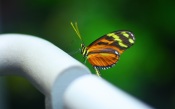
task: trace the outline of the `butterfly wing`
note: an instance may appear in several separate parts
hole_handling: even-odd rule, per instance
[[[93,66],[99,69],[107,69],[114,65],[115,65],[115,64],[119,59],[120,56],[118,52],[110,48],[106,48],[108,49],[102,49],[98,51],[97,50],[95,51],[89,52],[87,59],[88,59],[88,60],[91,64]]]
[[[120,55],[128,48],[133,45],[135,40],[134,36],[131,32],[127,31],[114,31],[116,32],[112,32],[101,37],[93,42],[87,47],[87,51],[86,55],[88,60],[92,65],[93,66],[97,68],[105,69],[110,67],[114,65],[119,59]]]
[[[112,48],[120,52],[120,54],[122,54],[124,50],[125,50],[130,47],[134,44],[135,38],[133,34],[134,33],[132,33],[129,31],[116,31],[112,32],[108,34],[104,35],[93,42],[87,47],[90,50],[106,47],[114,47]]]

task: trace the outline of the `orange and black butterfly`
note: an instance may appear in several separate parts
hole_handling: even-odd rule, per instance
[[[119,60],[120,56],[123,52],[134,44],[135,38],[132,32],[123,30],[117,31],[112,32],[102,36],[96,40],[91,43],[90,45],[86,47],[84,44],[82,39],[78,28],[77,23],[75,23],[75,26],[71,21],[71,24],[74,30],[81,40],[82,41],[81,48],[81,53],[85,59],[85,61],[88,60],[91,65],[92,65],[95,70],[97,75],[100,76],[100,70],[102,69],[104,70],[113,67],[118,61]]]

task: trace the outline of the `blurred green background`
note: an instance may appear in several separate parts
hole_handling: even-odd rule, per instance
[[[130,30],[135,34],[136,40],[135,45],[130,48],[121,56],[120,60],[116,65],[116,66],[108,70],[101,71],[102,77],[111,83],[148,104],[159,109],[171,109],[175,108],[175,74],[174,70],[175,64],[174,52],[175,48],[175,3],[171,0],[157,0],[151,1],[145,0],[141,1],[137,0],[90,0],[86,1],[78,0],[73,0],[71,1],[65,0],[1,0],[0,5],[0,19],[1,33],[20,33],[34,35],[45,39],[53,43],[68,53],[81,62],[83,62],[83,56],[79,53],[73,54],[80,48],[81,40],[78,38],[70,25],[71,21],[78,21],[80,31],[86,45],[88,45],[100,36],[116,30]],[[0,81],[3,86],[0,91],[5,93],[5,100],[7,105],[6,109],[44,109],[44,96],[39,92],[26,80],[19,77],[12,76],[10,77],[1,77]],[[94,74],[94,71],[88,61],[86,64]],[[96,91],[102,91],[101,89]]]

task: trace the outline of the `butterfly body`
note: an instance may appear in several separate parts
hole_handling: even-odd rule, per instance
[[[126,31],[122,30],[120,31],[116,31],[109,33],[105,35],[104,35],[91,43],[90,45],[86,47],[83,42],[81,45],[81,53],[85,59],[85,61],[88,60],[91,65],[92,65],[96,72],[99,77],[100,75],[100,70],[102,69],[104,70],[112,67],[117,63],[119,59],[121,54],[127,49],[131,47],[134,43],[135,39],[134,35],[130,31]],[[81,37],[80,36],[77,25],[76,28],[73,26],[74,29],[79,37]]]

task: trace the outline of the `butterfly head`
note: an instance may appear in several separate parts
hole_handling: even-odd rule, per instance
[[[85,58],[87,55],[87,48],[82,42],[81,47],[81,53]]]
[[[76,33],[78,37],[79,37],[82,42],[80,52],[81,50],[81,54],[85,57],[87,56],[87,47],[85,46],[82,38],[79,31],[77,22],[76,21],[74,25],[71,21],[71,25]]]

